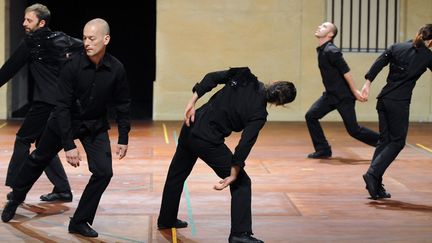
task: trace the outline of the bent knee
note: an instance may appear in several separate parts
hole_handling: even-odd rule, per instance
[[[113,172],[111,171],[107,171],[105,172],[93,173],[93,175],[94,177],[99,179],[102,180],[106,180],[110,181],[113,176]]]
[[[315,116],[314,116],[313,112],[309,111],[305,114],[305,119],[308,120],[314,120],[319,119]]]
[[[352,137],[355,138],[360,134],[360,132],[361,128],[356,128],[358,129],[347,129],[348,134]]]
[[[394,143],[393,141],[393,146],[397,149],[401,150],[405,147],[406,143],[406,141],[395,141]]]

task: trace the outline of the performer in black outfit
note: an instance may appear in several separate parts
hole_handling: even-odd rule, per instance
[[[214,189],[221,190],[230,185],[231,197],[231,233],[229,237],[229,242],[263,242],[252,236],[251,199],[251,181],[244,169],[245,161],[257,138],[260,130],[265,124],[267,115],[266,106],[267,102],[277,105],[283,105],[293,101],[296,95],[296,89],[291,82],[283,81],[275,82],[266,88],[250,71],[248,67],[208,73],[201,82],[196,84],[193,89],[193,95],[185,110],[185,123],[182,128],[178,141],[178,145],[169,169],[165,184],[158,222],[158,229],[187,227],[187,222],[177,219],[178,209],[184,181],[189,175],[198,158],[200,158],[212,168],[220,178],[224,178]],[[195,112],[195,101],[219,84],[226,84],[223,88],[210,98],[210,100]],[[242,132],[241,138],[233,154],[224,142],[225,138],[233,132]]]
[[[116,152],[120,159],[126,155],[130,125],[130,101],[128,84],[124,67],[116,58],[105,52],[110,39],[108,23],[101,19],[93,19],[84,26],[83,37],[86,54],[77,55],[65,64],[59,77],[57,105],[40,140],[39,145],[32,153],[21,169],[18,175],[20,179],[15,181],[13,188],[13,199],[8,201],[2,213],[2,221],[7,222],[13,218],[17,208],[49,162],[60,150],[64,148],[67,160],[72,166],[78,166],[81,159],[73,139],[80,139],[87,155],[88,165],[92,175],[82,195],[78,206],[69,224],[69,232],[95,238],[99,234],[88,225],[93,223],[97,208],[102,195],[109,183],[113,174],[110,142],[108,134],[109,124],[107,118],[107,105],[113,103],[116,110],[119,138]]]
[[[82,49],[82,42],[65,35],[64,33],[51,31],[48,27],[50,16],[50,12],[46,6],[39,4],[35,4],[26,8],[23,25],[26,32],[26,37],[21,42],[16,50],[0,69],[0,87],[9,81],[26,63],[34,80],[34,100],[18,132],[17,133],[13,153],[9,165],[5,186],[13,187],[13,181],[23,163],[28,156],[30,147],[32,143],[36,142],[41,135],[51,112],[55,105],[55,98],[59,72],[68,52],[76,52]],[[72,201],[72,195],[70,186],[64,169],[58,156],[54,156],[45,171],[50,181],[54,184],[54,188],[52,192],[41,196],[41,200],[46,201],[60,200],[65,201]],[[12,198],[12,193],[8,193],[8,199]]]
[[[379,136],[379,134],[365,127],[359,126],[357,122],[355,110],[355,100],[364,101],[364,99],[356,88],[349,67],[345,61],[340,50],[333,44],[333,40],[337,33],[337,28],[333,23],[325,22],[319,26],[315,33],[319,43],[319,47],[317,47],[318,57],[318,64],[321,74],[325,90],[322,96],[310,107],[305,116],[308,129],[316,152],[308,154],[308,158],[318,159],[332,157],[332,152],[331,147],[326,139],[319,120],[333,110],[337,110],[342,118],[346,129],[351,136],[356,139],[371,146],[376,146]]]
[[[366,183],[366,187],[372,199],[386,198],[390,197],[382,185],[382,179],[386,170],[394,160],[405,145],[409,123],[409,109],[413,90],[417,81],[424,72],[428,69],[432,71],[432,52],[430,49],[432,46],[432,24],[427,24],[419,30],[413,41],[398,43],[391,46],[382,54],[378,58],[365,76],[366,80],[362,90],[363,96],[367,98],[369,94],[369,90],[371,83],[382,69],[390,63],[390,70],[387,79],[387,83],[378,96],[377,104],[376,108],[378,112],[380,135],[380,139],[372,159],[371,164],[367,172],[363,177]]]

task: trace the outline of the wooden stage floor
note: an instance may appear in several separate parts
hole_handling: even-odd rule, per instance
[[[376,201],[369,200],[362,177],[368,166],[374,149],[357,141],[348,135],[341,123],[324,123],[324,129],[333,149],[333,158],[325,160],[309,160],[305,156],[313,150],[305,123],[269,122],[263,130],[246,163],[246,170],[252,179],[253,199],[253,227],[256,238],[269,242],[432,242],[432,123],[411,123],[406,147],[388,170],[384,178],[384,184],[392,195],[391,199]],[[16,217],[8,224],[0,222],[0,242],[173,242],[172,230],[158,231],[156,225],[163,185],[169,164],[174,151],[181,122],[133,122],[128,154],[124,160],[114,160],[114,176],[101,201],[93,226],[101,235],[94,239],[82,237],[67,233],[69,218],[75,210],[89,175],[85,159],[78,169],[64,163],[74,194],[74,200],[70,203],[44,203],[39,201],[39,195],[51,191],[52,187],[44,174],[30,192],[26,201],[17,211]],[[227,242],[230,226],[230,199],[229,190],[215,191],[211,187],[220,180],[202,161],[198,161],[185,186],[178,217],[189,222],[189,228],[177,230],[174,234],[176,242]],[[15,135],[21,122],[0,122],[0,178],[3,185]],[[240,135],[234,134],[226,142],[233,149]],[[0,186],[0,196],[4,205],[9,188]],[[115,124],[111,134],[113,148],[117,140]],[[370,127],[377,130],[377,123],[365,123]],[[64,151],[59,154],[64,162]]]

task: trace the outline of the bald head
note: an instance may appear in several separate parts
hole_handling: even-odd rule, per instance
[[[90,21],[84,26],[83,35],[83,40],[86,53],[90,58],[93,62],[97,64],[101,60],[105,53],[106,46],[107,46],[110,40],[110,34],[109,36],[110,31],[108,23],[104,19],[97,18]]]
[[[336,36],[338,32],[338,30],[335,24],[330,22],[326,22],[330,25],[331,31],[331,33],[333,33],[332,39],[334,39]]]
[[[109,35],[110,33],[110,28],[107,22],[103,19],[99,18],[95,18],[87,22],[84,28],[88,27],[92,27],[97,29],[102,32],[100,33],[104,35]]]

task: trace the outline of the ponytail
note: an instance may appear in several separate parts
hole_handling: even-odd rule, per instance
[[[431,40],[432,38],[432,24],[427,24],[420,28],[420,29],[414,38],[413,42],[413,46],[416,48],[421,48],[419,47],[424,46],[424,41]]]

